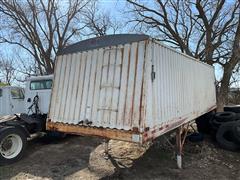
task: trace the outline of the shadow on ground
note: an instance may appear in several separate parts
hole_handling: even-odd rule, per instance
[[[54,179],[58,180],[81,170],[88,167],[90,154],[101,142],[101,140],[96,138],[86,137],[67,136],[67,137],[62,139],[56,138],[41,138],[33,141],[29,143],[26,153],[23,159],[18,162],[11,165],[3,166],[0,167],[0,179],[21,178],[27,178],[34,179],[43,178]]]
[[[200,143],[194,143],[186,142],[183,159],[184,165],[182,170],[177,169],[176,165],[175,156],[172,149],[162,148],[161,143],[156,143],[151,146],[141,146],[136,144],[111,140],[109,143],[109,157],[105,159],[104,152],[104,148],[102,139],[90,137],[82,137],[70,136],[64,139],[40,139],[30,143],[26,156],[20,161],[14,164],[0,167],[0,179],[51,179],[55,180],[68,179],[81,179],[85,180],[92,179],[138,179],[184,179],[188,180],[197,179],[224,179],[240,179],[240,174],[239,169],[240,159],[239,152],[231,152],[220,149],[210,141],[206,140]]]

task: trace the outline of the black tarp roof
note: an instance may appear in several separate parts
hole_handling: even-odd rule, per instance
[[[138,34],[118,34],[114,35],[109,35],[93,38],[81,41],[74,44],[68,46],[58,53],[58,55],[62,55],[67,54],[80,52],[90,50],[104,47],[113,46],[135,42],[141,41],[149,39],[149,37],[148,35]]]

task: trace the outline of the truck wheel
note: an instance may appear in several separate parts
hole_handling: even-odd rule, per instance
[[[9,127],[0,132],[0,165],[9,164],[13,163],[17,161],[22,158],[23,155],[27,144],[27,137],[25,133],[20,129],[13,127]]]

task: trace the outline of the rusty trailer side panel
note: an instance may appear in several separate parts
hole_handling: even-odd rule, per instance
[[[77,44],[70,46],[58,56],[55,68],[54,81],[49,115],[47,123],[47,129],[76,134],[82,134],[142,143],[154,138],[187,122],[215,108],[216,104],[214,69],[210,66],[196,60],[186,55],[173,50],[161,44],[147,36],[139,35],[112,35],[77,43]],[[84,43],[90,47],[85,48]]]
[[[139,128],[140,118],[140,104],[144,105],[141,100],[142,93],[143,79],[144,54],[148,41],[142,41],[128,44],[91,50],[86,52],[82,52],[74,54],[70,54],[59,56],[57,61],[49,117],[52,122],[59,122],[71,124],[78,124],[85,121],[90,121],[93,127],[103,127],[130,130],[134,127]]]

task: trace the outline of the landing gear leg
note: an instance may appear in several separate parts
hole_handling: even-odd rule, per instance
[[[184,125],[181,126],[177,128],[176,135],[176,150],[177,158],[176,156],[177,162],[177,167],[180,169],[182,169],[182,160],[183,148],[187,134],[189,127],[189,123],[188,123],[186,128],[184,128]]]

